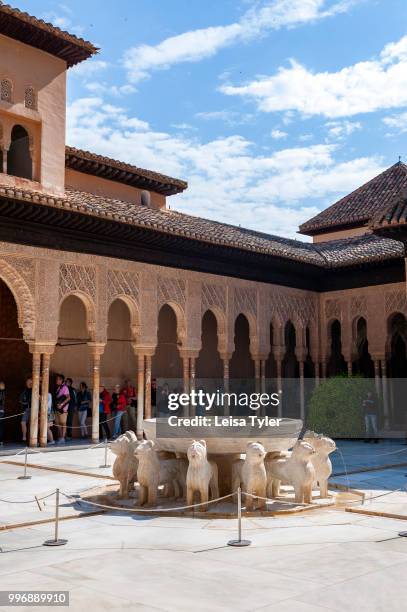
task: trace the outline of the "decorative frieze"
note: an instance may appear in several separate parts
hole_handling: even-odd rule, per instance
[[[90,296],[95,303],[96,299],[96,271],[94,267],[71,264],[61,264],[60,271],[59,296],[61,301],[68,294],[78,291]]]
[[[172,302],[178,304],[185,311],[186,293],[186,284],[184,280],[180,279],[164,277],[165,276],[158,276],[158,308],[160,308],[163,304]]]
[[[208,309],[214,307],[219,309],[223,312],[225,312],[226,306],[226,289],[224,286],[206,283],[202,283],[201,293],[202,313],[203,313]]]
[[[257,292],[255,289],[243,287],[236,287],[234,293],[234,312],[236,316],[241,313],[253,315],[255,318],[257,315]]]
[[[385,292],[385,311],[387,315],[392,313],[399,312],[407,314],[407,304],[406,293],[405,289],[400,290]]]
[[[128,296],[133,298],[138,304],[139,300],[139,276],[137,273],[114,269],[108,269],[108,276],[107,289],[109,297],[109,301],[111,302],[119,296]]]
[[[341,308],[340,301],[337,299],[327,299],[325,303],[325,316],[327,320],[334,319],[340,319],[341,313]]]

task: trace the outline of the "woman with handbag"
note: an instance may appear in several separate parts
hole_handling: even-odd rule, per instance
[[[58,444],[64,444],[65,442],[67,418],[68,414],[68,409],[70,398],[69,389],[65,382],[65,378],[63,374],[57,374],[56,379],[57,387],[55,395],[55,400],[57,419],[57,425],[59,429],[59,437]]]

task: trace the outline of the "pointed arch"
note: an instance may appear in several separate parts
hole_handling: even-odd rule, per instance
[[[0,258],[0,279],[8,286],[14,297],[17,306],[18,318],[18,322],[23,331],[24,339],[28,342],[34,340],[36,327],[36,311],[34,298],[26,282],[21,276],[6,260]]]

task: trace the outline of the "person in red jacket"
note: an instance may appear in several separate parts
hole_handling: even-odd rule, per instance
[[[127,381],[126,379],[122,392],[126,399],[126,416],[124,424],[125,429],[136,431],[136,421],[137,399],[137,393],[135,388],[128,379]]]
[[[126,398],[124,394],[120,389],[120,384],[115,385],[115,390],[112,395],[112,409],[115,415],[114,422],[114,426],[113,439],[117,438],[121,432],[121,421],[124,414],[126,410],[126,404],[127,406]]]
[[[99,438],[103,440],[103,430],[105,433],[105,438],[110,439],[110,429],[107,420],[110,414],[110,405],[112,401],[112,398],[110,394],[106,389],[104,385],[100,385],[99,406]]]

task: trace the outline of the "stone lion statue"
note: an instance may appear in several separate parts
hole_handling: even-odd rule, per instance
[[[243,491],[250,494],[264,498],[266,497],[267,479],[265,463],[266,452],[263,445],[259,442],[248,442],[246,449],[246,456],[244,460],[237,460],[232,465],[232,488],[235,492],[238,486],[242,486]],[[256,501],[259,509],[266,509],[266,499],[260,499],[255,500],[251,497],[245,496],[245,502],[246,510],[253,510]]]
[[[157,505],[158,486],[165,485],[170,483],[176,497],[183,497],[186,487],[186,481],[187,463],[184,459],[168,458],[164,459],[160,458],[159,454],[155,449],[155,443],[151,440],[145,440],[140,442],[135,450],[135,455],[138,460],[138,466],[137,479],[140,486],[138,504],[141,506],[147,503],[151,506]]]
[[[312,462],[312,458],[315,454],[314,448],[307,442],[301,440],[296,442],[290,455],[275,458],[271,458],[266,461],[267,485],[267,496],[276,498],[279,494],[280,483],[283,481],[293,486],[294,490],[296,503],[312,503],[312,485],[315,479],[315,470]]]
[[[110,443],[110,448],[113,454],[116,455],[112,470],[114,478],[120,482],[119,498],[127,499],[130,491],[134,489],[134,484],[137,478],[138,461],[134,454],[135,450],[139,443],[133,431],[128,431]]]
[[[209,496],[209,489],[213,500],[219,497],[218,476],[218,469],[215,461],[208,461],[206,444],[205,440],[194,441],[194,440],[188,448],[187,453],[189,463],[188,465],[186,485],[187,485],[187,505],[193,505],[194,493],[199,491],[201,503],[208,502]],[[207,510],[207,506],[201,506],[199,510]]]
[[[314,488],[316,485],[319,489],[321,498],[328,498],[328,481],[332,473],[332,463],[328,455],[336,450],[336,444],[331,438],[318,434],[309,442],[315,448],[315,455],[311,456],[311,460],[315,470],[315,475]]]

